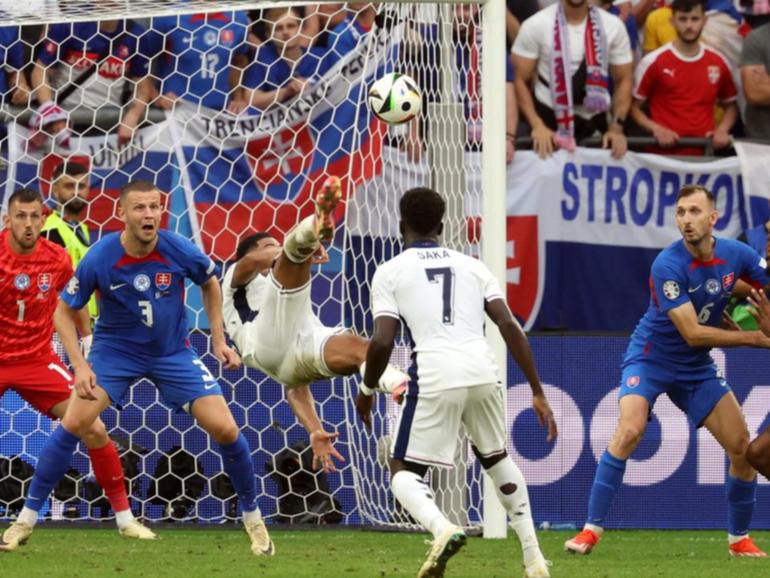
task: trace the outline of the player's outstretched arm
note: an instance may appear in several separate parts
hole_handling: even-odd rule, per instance
[[[270,245],[259,249],[250,251],[236,263],[231,283],[233,288],[238,288],[243,287],[247,284],[259,274],[267,270],[282,251],[280,245]]]
[[[221,288],[217,279],[212,275],[201,287],[204,308],[209,320],[212,342],[212,352],[219,361],[223,363],[226,369],[235,369],[240,367],[241,361],[237,353],[227,345],[225,337],[222,310],[222,295]]]
[[[82,354],[79,344],[76,323],[76,319],[79,314],[78,310],[72,308],[66,303],[60,300],[54,315],[54,325],[71,363],[75,373],[75,389],[79,397],[85,399],[96,400],[93,391],[96,385],[96,377]]]
[[[687,344],[691,347],[725,347],[748,346],[770,348],[770,338],[766,336],[760,331],[732,331],[700,324],[693,304],[688,301],[677,307],[668,311],[668,315]]]
[[[367,389],[362,388],[358,393],[355,402],[357,412],[366,426],[371,429],[371,412],[374,401],[372,391],[378,387],[379,379],[387,367],[394,345],[394,341],[399,321],[389,316],[377,316],[374,321],[374,333],[367,350],[366,367],[364,377],[364,384]]]
[[[500,298],[485,302],[485,310],[490,319],[497,325],[509,351],[526,376],[532,390],[533,398],[533,407],[541,424],[548,427],[547,441],[553,441],[558,435],[556,423],[553,414],[541,385],[527,337],[523,330],[510,311],[504,299]]]
[[[338,437],[338,433],[326,432],[317,413],[313,396],[308,384],[287,389],[287,399],[296,417],[309,434],[313,455],[313,469],[322,467],[325,473],[337,471],[332,457],[344,463],[344,457],[333,447],[333,441]]]

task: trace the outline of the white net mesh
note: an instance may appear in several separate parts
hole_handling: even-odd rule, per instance
[[[20,186],[39,187],[59,212],[52,190],[53,171],[66,160],[84,165],[89,170],[90,200],[82,216],[95,239],[121,226],[114,206],[120,187],[130,179],[147,178],[167,193],[164,226],[192,238],[221,264],[232,260],[238,239],[260,229],[281,236],[312,210],[312,194],[331,173],[342,178],[347,206],[327,265],[313,276],[313,300],[325,325],[343,324],[363,334],[370,334],[369,283],[378,264],[398,252],[397,202],[402,192],[415,185],[434,185],[449,198],[445,242],[455,248],[478,255],[478,241],[469,234],[480,206],[480,29],[477,6],[418,4],[350,6],[333,4],[242,12],[226,11],[233,7],[254,8],[255,2],[153,2],[99,2],[99,24],[89,2],[46,3],[33,9],[39,22],[67,21],[47,28],[4,28],[2,44],[6,75],[5,104],[25,109],[7,124],[4,152],[5,196]],[[377,400],[373,432],[365,430],[353,409],[357,379],[324,381],[312,386],[325,427],[341,432],[338,447],[347,460],[337,475],[312,474],[304,430],[296,423],[280,385],[253,370],[223,371],[209,352],[208,327],[197,288],[190,286],[187,298],[192,343],[222,385],[228,402],[251,447],[259,481],[261,510],[273,522],[314,522],[411,526],[390,495],[385,455],[399,407],[384,395]],[[233,491],[209,437],[185,414],[171,414],[147,380],[132,386],[120,412],[110,407],[102,417],[121,448],[135,510],[151,520],[176,518],[218,521],[238,515]],[[20,508],[21,485],[53,426],[10,392],[0,402],[0,456],[21,456],[0,470],[0,508],[8,516]],[[421,121],[389,128],[373,118],[365,103],[366,87],[385,71],[409,72],[423,89],[425,104]],[[458,449],[456,470],[431,473],[439,504],[449,516],[466,526],[480,521],[479,469],[463,440]],[[97,518],[108,515],[108,505],[90,476],[87,455],[78,452],[67,483],[59,487],[51,512],[54,517]],[[38,101],[31,101],[23,83],[13,91],[18,71],[27,72]],[[411,354],[403,339],[393,362],[407,370]],[[131,20],[105,20],[129,12]],[[176,10],[176,15],[147,18]],[[24,17],[18,11],[5,22]]]

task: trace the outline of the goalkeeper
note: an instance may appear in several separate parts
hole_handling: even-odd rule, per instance
[[[313,468],[323,467],[326,472],[336,471],[332,458],[343,461],[343,457],[332,445],[338,434],[325,431],[317,414],[309,384],[315,380],[354,374],[363,368],[369,341],[340,327],[325,327],[312,311],[311,294],[311,265],[329,262],[323,243],[331,242],[334,234],[334,211],[341,197],[340,180],[336,177],[330,177],[317,197],[315,214],[304,219],[286,235],[283,247],[269,233],[258,233],[241,240],[237,250],[237,261],[226,273],[223,284],[223,306],[226,328],[240,353],[244,364],[260,370],[285,386],[288,402],[300,422],[309,434],[313,455]],[[381,389],[391,391],[409,380],[407,375],[389,366],[378,381]]]

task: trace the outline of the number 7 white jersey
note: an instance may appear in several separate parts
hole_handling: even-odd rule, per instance
[[[494,354],[485,337],[485,302],[505,297],[497,281],[482,262],[458,252],[430,243],[418,243],[379,267],[374,276],[372,286],[372,309],[374,317],[387,316],[403,320],[406,339],[411,341],[420,391],[465,387],[493,383],[499,380]]]

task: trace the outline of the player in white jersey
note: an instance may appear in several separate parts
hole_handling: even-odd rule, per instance
[[[323,467],[325,471],[336,471],[331,457],[345,461],[332,445],[338,434],[325,432],[316,411],[309,385],[313,381],[363,371],[368,341],[339,327],[325,327],[312,311],[311,292],[311,265],[328,262],[328,256],[322,243],[331,242],[334,234],[334,211],[341,197],[340,180],[331,176],[316,200],[316,212],[302,221],[287,234],[283,247],[268,233],[257,233],[241,241],[236,254],[237,261],[226,273],[223,283],[223,309],[226,328],[241,355],[244,365],[259,369],[285,386],[287,398],[295,414],[310,436],[314,457],[314,467]],[[409,376],[388,365],[379,381],[378,388],[391,392],[407,381]]]
[[[527,487],[521,471],[507,455],[504,410],[505,386],[499,381],[495,359],[484,333],[486,314],[498,326],[509,350],[529,380],[533,395],[533,406],[541,424],[547,425],[549,442],[558,435],[554,418],[541,386],[526,336],[511,314],[498,283],[483,262],[438,245],[446,205],[440,195],[431,189],[418,188],[407,191],[400,201],[400,229],[406,250],[377,269],[372,284],[372,310],[375,324],[374,335],[369,346],[364,381],[368,387],[375,385],[390,356],[400,320],[412,341],[414,356],[408,389],[391,448],[391,489],[402,506],[434,536],[433,546],[417,577],[443,576],[447,561],[466,543],[464,530],[452,524],[439,510],[423,478],[429,466],[452,466],[461,424],[467,429],[474,453],[494,483],[497,495],[510,517],[512,526],[521,543],[526,578],[549,577],[548,563],[540,551],[530,511]],[[370,426],[373,398],[363,391],[357,395],[356,407],[364,422]]]

